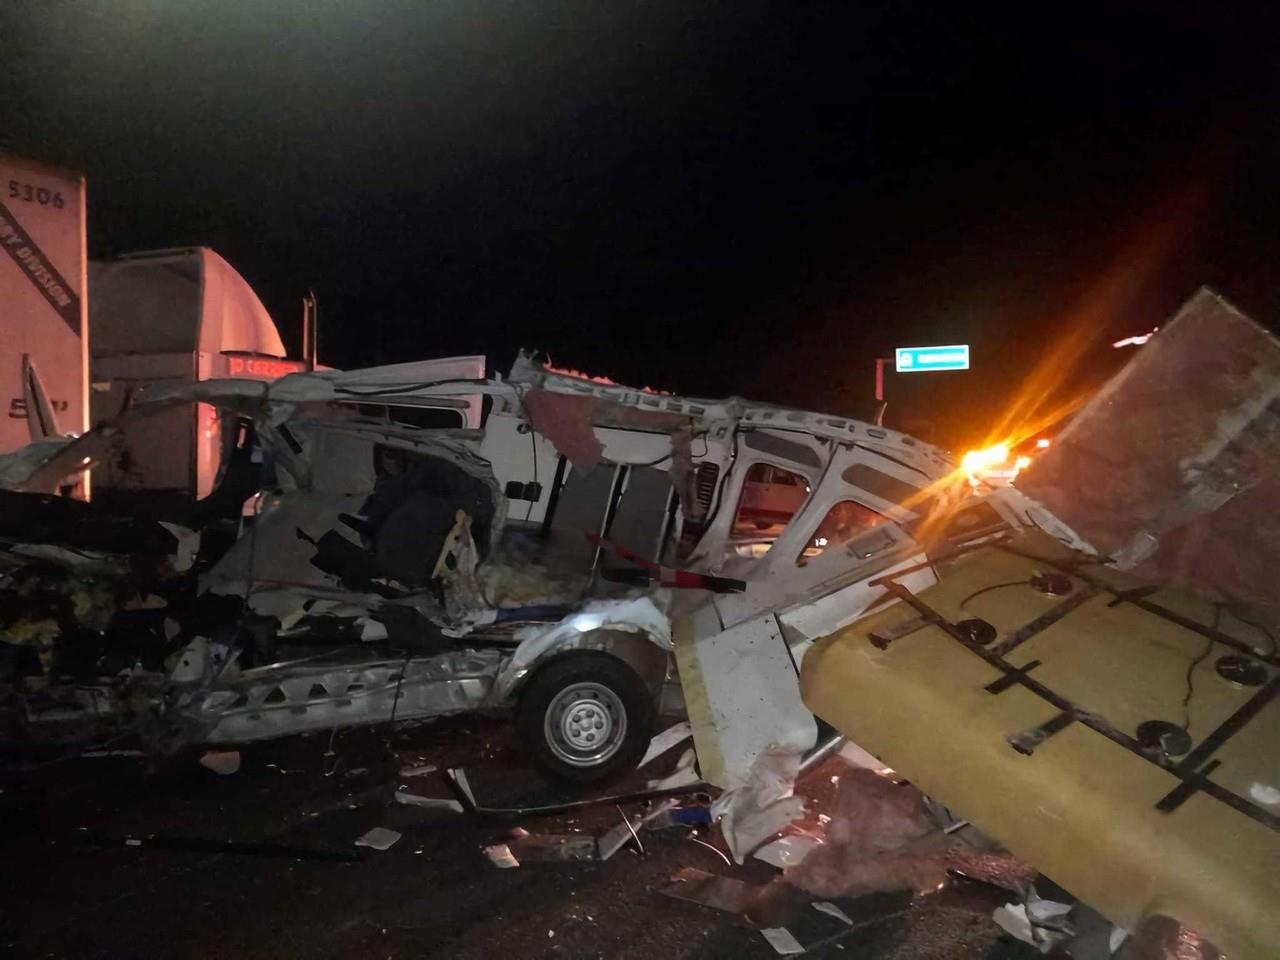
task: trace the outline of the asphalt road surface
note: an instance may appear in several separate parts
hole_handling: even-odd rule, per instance
[[[696,839],[723,846],[717,833],[685,827],[642,833],[643,855],[632,845],[605,862],[526,862],[516,869],[498,869],[483,852],[520,826],[535,834],[599,833],[622,822],[612,802],[553,816],[495,817],[403,806],[392,798],[398,785],[421,795],[450,797],[449,784],[438,774],[403,779],[401,768],[417,764],[480,766],[493,773],[519,761],[502,722],[471,717],[428,724],[303,736],[242,747],[239,772],[222,776],[199,765],[200,749],[159,764],[131,755],[65,759],[48,751],[0,773],[0,828],[5,838],[0,884],[0,954],[16,958],[344,958],[732,958],[746,960],[778,956],[756,927],[741,916],[665,897],[654,891],[686,866],[763,885],[777,872],[759,861],[734,868]],[[807,940],[836,938],[810,952],[817,957],[959,960],[1037,956],[1003,938],[989,919],[991,903],[967,890],[925,896],[883,895],[840,903],[861,926],[840,936],[840,923],[808,910],[787,924]],[[373,826],[399,831],[402,838],[385,852],[353,845]],[[627,813],[643,812],[642,803],[622,804]]]

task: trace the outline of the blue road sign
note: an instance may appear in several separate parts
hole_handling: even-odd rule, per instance
[[[912,372],[967,370],[970,365],[970,349],[968,344],[962,345],[919,347],[900,347],[895,350],[896,372]]]

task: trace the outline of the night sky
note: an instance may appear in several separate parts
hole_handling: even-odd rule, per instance
[[[0,149],[81,170],[88,176],[91,255],[187,245],[212,245],[253,284],[296,350],[301,293],[313,286],[319,299],[322,361],[345,367],[481,351],[502,371],[521,345],[548,351],[556,364],[692,395],[738,395],[848,414],[869,414],[873,358],[899,345],[971,342],[975,356],[970,373],[890,377],[890,420],[956,446],[982,435],[1037,363],[1047,405],[1104,376],[1124,359],[1108,342],[1153,327],[1205,282],[1269,325],[1280,318],[1280,15],[1210,5],[1142,4],[694,3],[292,0],[6,2],[0,14]],[[1059,344],[1075,343],[1067,369]]]

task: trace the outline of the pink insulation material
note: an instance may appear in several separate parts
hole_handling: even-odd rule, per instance
[[[1036,500],[1117,565],[1151,579],[1180,585],[1215,599],[1280,612],[1280,596],[1275,589],[1275,571],[1280,568],[1280,380],[1280,340],[1211,291],[1203,288],[1111,379],[1048,449],[1015,482],[1019,490]]]
[[[899,784],[868,770],[851,770],[842,777],[832,806],[826,811],[830,817],[825,843],[813,849],[800,864],[785,870],[787,882],[813,894],[825,897],[857,896],[871,892],[904,890],[921,891],[934,889],[945,879],[947,867],[946,842],[925,811],[923,795],[909,784]]]

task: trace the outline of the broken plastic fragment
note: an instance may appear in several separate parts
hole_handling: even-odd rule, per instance
[[[665,753],[684,740],[692,736],[691,724],[686,720],[672,726],[652,738],[649,746],[638,766],[643,767],[657,757]]]
[[[241,756],[239,751],[230,751],[208,750],[200,759],[199,763],[206,768],[221,775],[230,775],[239,771],[241,764]]]
[[[778,954],[784,956],[801,954],[806,950],[786,928],[762,928],[761,933]]]
[[[812,905],[814,909],[820,912],[833,917],[848,925],[852,925],[853,921],[836,904],[826,901],[813,901]]]
[[[784,836],[762,846],[754,853],[754,857],[782,869],[798,865],[820,841],[814,837],[796,834]]]
[[[402,767],[398,774],[403,778],[422,776],[434,772],[439,768],[434,764],[422,764],[418,765]]]
[[[1072,934],[1058,927],[1066,926],[1066,916],[1072,905],[1037,898],[1033,892],[1027,903],[1009,903],[997,908],[992,915],[994,922],[1012,936],[1035,947],[1043,954],[1049,954],[1056,945],[1068,939]]]
[[[493,864],[499,868],[504,869],[519,867],[520,863],[512,853],[507,844],[499,844],[483,848],[485,853]]]
[[[420,807],[428,809],[445,810],[457,813],[463,812],[463,806],[457,799],[451,798],[428,797],[397,790],[394,795],[394,799],[400,804]]]
[[[696,784],[702,781],[696,767],[696,755],[693,749],[688,749],[681,757],[676,768],[672,773],[665,777],[648,781],[645,789],[652,791],[675,789]]]
[[[355,846],[363,846],[384,852],[401,839],[402,833],[382,827],[374,827],[355,841]]]

